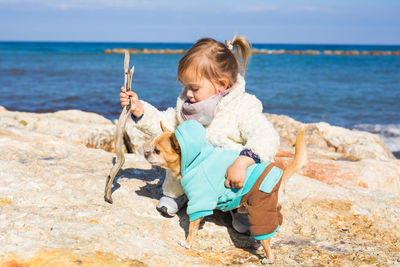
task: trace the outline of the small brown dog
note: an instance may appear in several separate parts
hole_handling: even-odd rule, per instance
[[[273,263],[274,259],[270,245],[270,238],[279,228],[282,223],[282,217],[278,200],[279,185],[284,182],[298,170],[306,162],[306,148],[304,140],[304,130],[299,132],[296,139],[296,151],[294,160],[283,170],[275,163],[253,164],[247,170],[245,183],[242,189],[233,189],[224,187],[225,174],[226,170],[239,155],[238,151],[215,148],[205,141],[205,129],[195,121],[184,121],[177,129],[175,134],[168,130],[160,122],[163,133],[152,141],[144,146],[144,155],[150,163],[170,170],[179,180],[189,200],[187,212],[190,218],[189,230],[187,239],[180,244],[189,249],[198,230],[201,219],[205,216],[212,214],[212,209],[219,209],[224,211],[239,207],[247,210],[249,214],[250,230],[260,242],[264,249],[267,257],[262,263]]]

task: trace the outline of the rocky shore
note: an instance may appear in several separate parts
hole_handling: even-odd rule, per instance
[[[188,219],[183,209],[175,218],[165,218],[156,211],[155,206],[161,194],[161,187],[164,171],[150,166],[139,154],[126,154],[127,160],[115,181],[113,194],[114,204],[110,205],[103,200],[104,183],[114,160],[113,145],[114,123],[97,114],[73,110],[39,114],[8,111],[0,107],[0,266],[250,266],[259,266],[263,251],[254,249],[255,243],[249,236],[237,234],[230,226],[230,214],[219,212],[205,219],[192,249],[186,250],[177,244],[187,235]],[[300,128],[305,127],[309,159],[305,167],[288,181],[285,194],[280,197],[283,207],[284,222],[278,234],[271,240],[277,266],[317,266],[322,265],[345,266],[400,266],[400,161],[393,156],[379,136],[365,132],[350,130],[323,123],[304,124],[285,116],[266,114],[281,136],[282,146],[275,160],[287,164],[293,156],[295,135]],[[135,147],[141,145],[146,137],[143,133],[133,131],[131,140]],[[126,127],[134,127],[131,122]]]
[[[297,55],[361,55],[384,56],[400,56],[400,51],[369,51],[347,50],[326,50],[322,51],[316,50],[286,50],[282,49],[278,50],[258,49],[252,49],[252,54],[257,54],[278,55],[282,54]],[[102,53],[109,54],[123,54],[126,49],[133,54],[183,54],[187,51],[183,49],[146,49],[148,48],[138,49],[115,48],[113,49],[105,49]]]

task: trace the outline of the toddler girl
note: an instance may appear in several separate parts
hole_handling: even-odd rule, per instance
[[[121,105],[126,106],[129,102],[129,96],[134,100],[131,107],[132,117],[137,128],[151,136],[155,137],[161,134],[160,121],[173,132],[183,120],[194,119],[201,123],[206,129],[206,139],[214,146],[241,151],[240,155],[227,171],[225,184],[227,187],[238,188],[243,185],[247,166],[255,163],[272,161],[279,147],[279,136],[272,125],[262,113],[262,104],[255,96],[245,92],[245,83],[244,79],[247,61],[251,53],[250,45],[245,37],[234,37],[231,45],[228,40],[226,45],[211,38],[203,38],[196,42],[184,55],[178,62],[177,80],[182,83],[184,87],[177,99],[176,107],[161,111],[144,101],[138,99],[138,95],[132,91],[125,93],[122,86],[120,96]],[[182,207],[186,200],[182,189],[178,181],[167,171],[165,179],[162,187],[164,196],[159,201],[157,208],[160,212],[172,216]],[[233,219],[233,227],[240,232],[245,232],[248,228],[239,220]],[[232,50],[233,46],[236,51],[236,56]],[[239,74],[240,68],[243,75]],[[241,66],[238,62],[241,58]]]

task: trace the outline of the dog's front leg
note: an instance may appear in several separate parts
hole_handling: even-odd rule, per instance
[[[262,260],[262,264],[270,264],[274,263],[274,258],[270,245],[270,238],[264,240],[260,240],[260,242],[264,249],[267,257]]]
[[[190,248],[192,243],[192,241],[195,235],[197,234],[199,227],[200,222],[202,218],[200,218],[190,222],[189,225],[189,230],[187,238],[185,241],[181,241],[180,244],[181,245],[186,248]]]

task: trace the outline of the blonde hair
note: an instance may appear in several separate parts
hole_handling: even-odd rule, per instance
[[[190,68],[194,68],[195,73],[199,77],[203,77],[213,82],[215,82],[222,78],[228,79],[229,83],[228,87],[230,87],[236,83],[238,73],[240,68],[244,77],[245,76],[246,66],[251,54],[251,45],[247,38],[241,36],[239,37],[235,36],[231,44],[235,49],[235,53],[226,46],[226,45],[211,38],[203,38],[197,41],[184,55],[178,62],[177,80],[180,81],[185,71]],[[240,66],[240,60],[241,62],[241,69]]]

